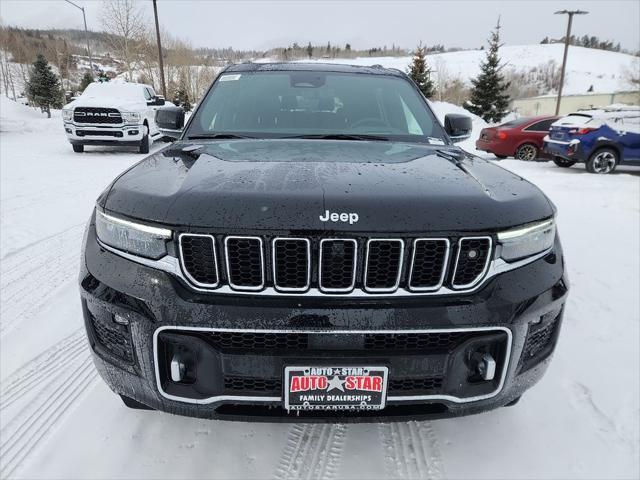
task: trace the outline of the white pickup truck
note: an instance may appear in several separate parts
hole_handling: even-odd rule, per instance
[[[155,122],[155,115],[157,108],[165,104],[164,98],[155,94],[152,87],[144,84],[107,82],[90,84],[81,95],[63,108],[62,114],[66,135],[75,152],[83,152],[85,145],[106,145],[137,146],[140,153],[148,153],[152,142],[163,137]]]

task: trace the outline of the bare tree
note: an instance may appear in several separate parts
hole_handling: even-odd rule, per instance
[[[104,0],[102,6],[102,24],[106,31],[111,34],[109,38],[109,42],[114,51],[115,55],[123,62],[128,80],[133,82],[133,76],[132,71],[136,64],[138,59],[138,55],[145,42],[145,36],[147,28],[143,18],[142,12],[137,8],[132,0]]]

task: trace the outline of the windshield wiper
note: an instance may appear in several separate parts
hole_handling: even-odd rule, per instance
[[[208,134],[202,134],[190,135],[186,138],[190,140],[201,139],[249,139],[256,138],[250,136],[238,134],[230,133],[212,133]]]
[[[282,137],[280,138],[291,139],[309,139],[332,140],[345,140],[368,141],[368,140],[375,141],[390,141],[387,137],[365,134],[301,134],[303,135],[298,135]]]

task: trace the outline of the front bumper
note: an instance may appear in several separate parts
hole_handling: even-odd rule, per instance
[[[114,126],[110,124],[101,125],[99,124],[77,124],[73,122],[65,122],[64,125],[66,135],[71,144],[88,145],[123,145],[134,146],[139,145],[144,135],[143,129],[143,125],[124,125]]]
[[[337,417],[344,421],[432,418],[478,413],[510,403],[541,378],[548,364],[558,336],[567,289],[560,241],[547,256],[519,269],[498,275],[472,294],[443,297],[350,299],[348,304],[341,298],[272,298],[196,293],[167,272],[136,264],[98,246],[93,225],[89,225],[85,241],[85,255],[80,277],[84,318],[98,371],[113,391],[157,409],[176,414],[207,418],[300,421],[318,421]],[[409,389],[389,391],[386,408],[377,412],[290,412],[283,409],[281,386],[283,367],[302,364],[389,365],[390,382],[409,379]],[[394,339],[419,336],[426,333],[471,332],[471,336],[443,349],[420,351],[408,347],[368,351],[362,339],[369,335]],[[470,386],[463,372],[466,342],[494,342],[498,364],[495,381]],[[185,347],[197,352],[198,381],[187,386],[171,382],[168,370],[168,349]],[[311,334],[315,347],[304,349],[295,339]],[[530,356],[532,339],[538,343],[542,335],[547,341]],[[225,332],[227,344],[216,344],[216,333]],[[441,385],[425,384],[425,379],[440,378]]]

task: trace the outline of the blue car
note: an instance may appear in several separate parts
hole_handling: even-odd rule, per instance
[[[612,110],[590,110],[573,113],[553,123],[550,128],[549,133],[544,139],[543,150],[552,156],[555,164],[561,167],[567,168],[579,162],[586,163],[586,169],[591,173],[610,173],[619,165],[635,165],[640,166],[640,108],[627,108]]]

